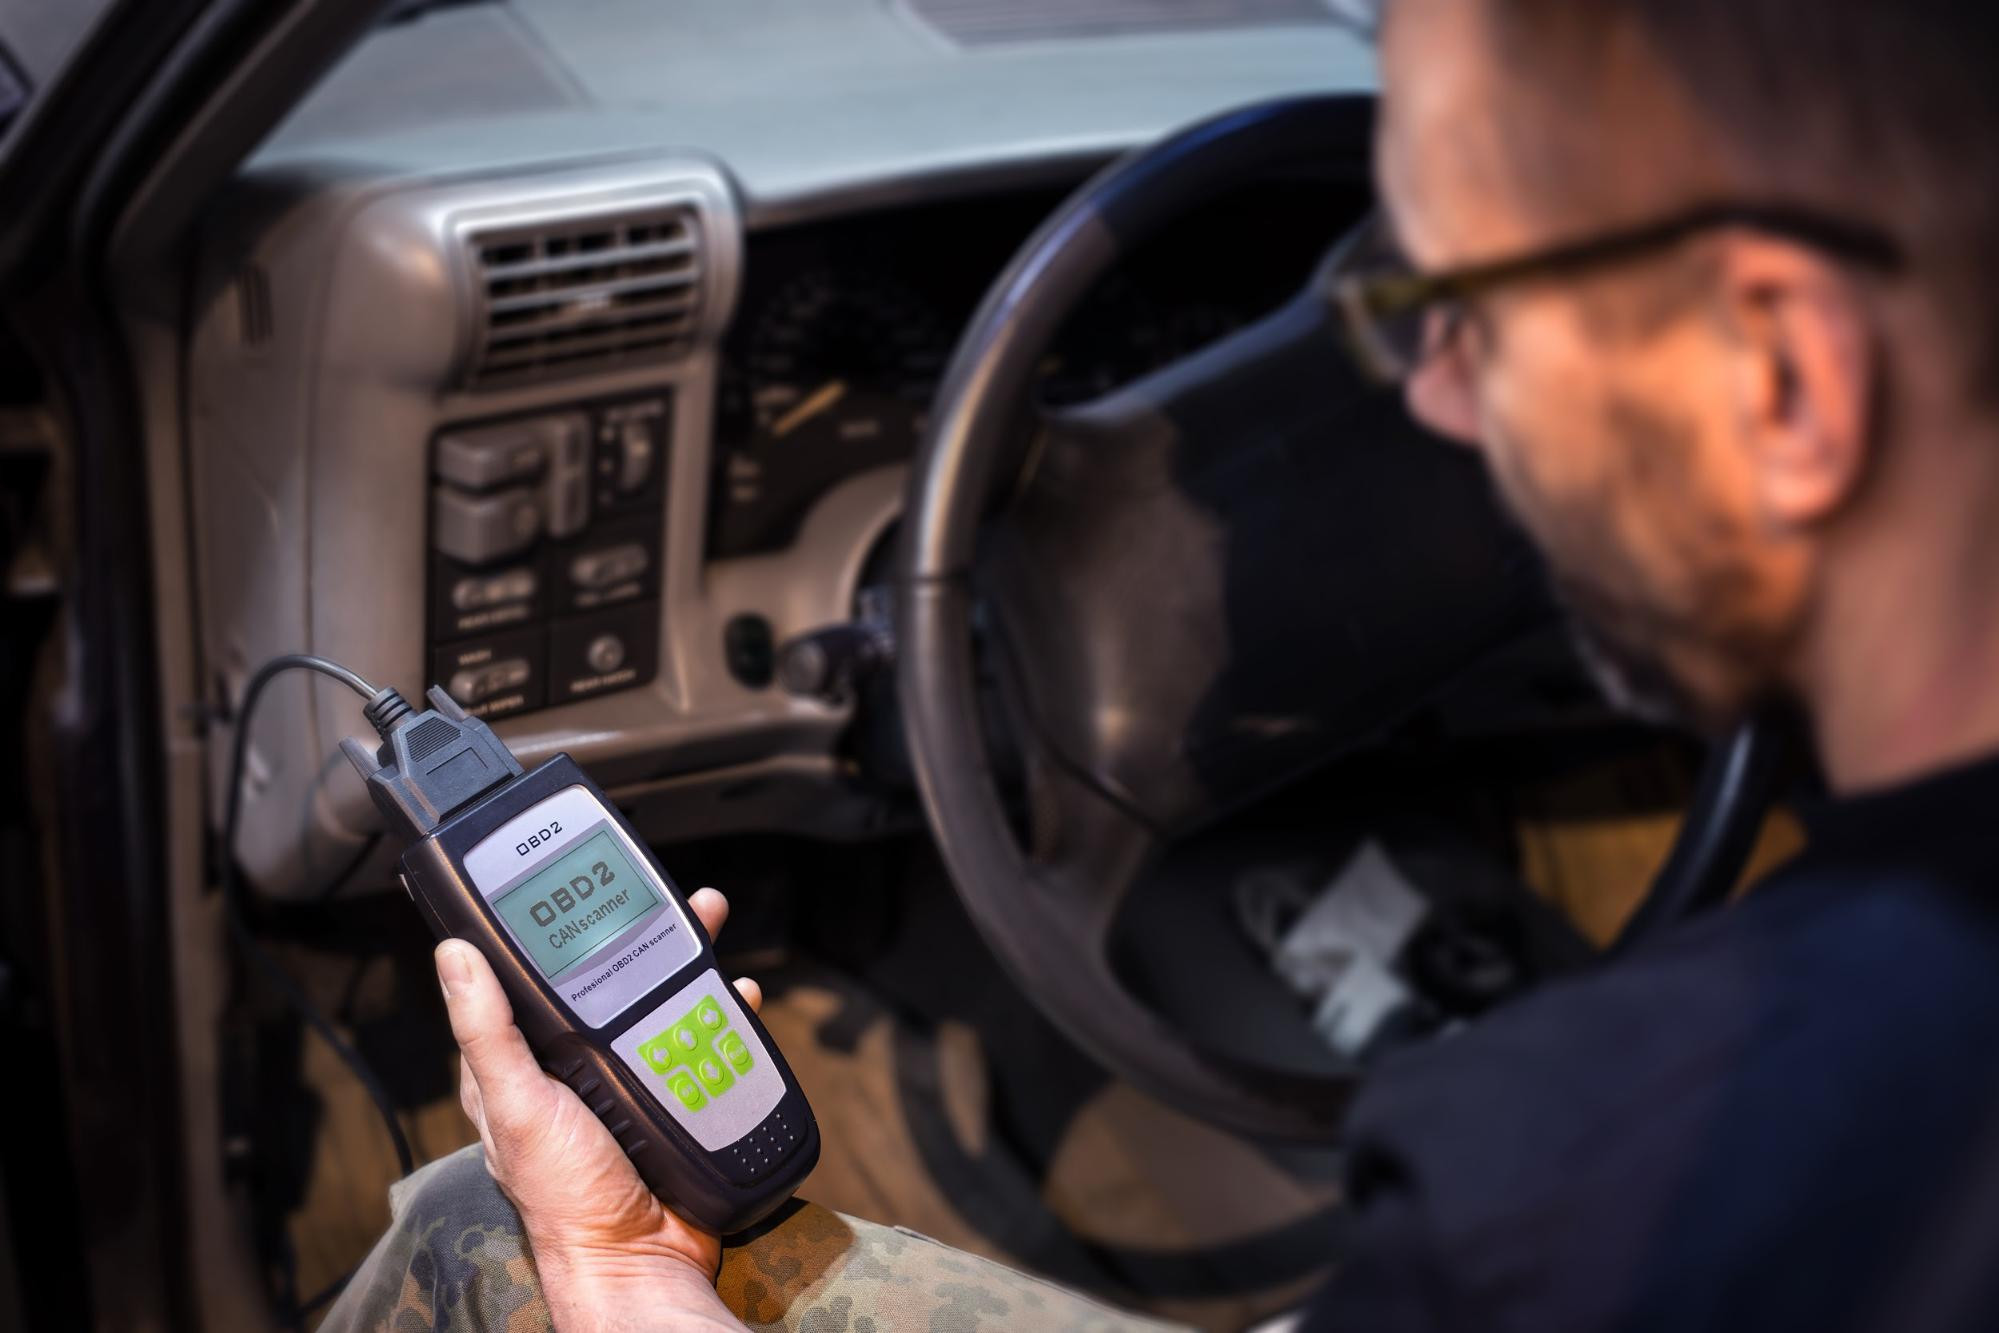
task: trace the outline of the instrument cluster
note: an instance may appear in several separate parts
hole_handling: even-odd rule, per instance
[[[915,206],[756,233],[749,240],[743,297],[724,350],[708,549],[718,559],[787,548],[816,501],[849,476],[912,458],[928,426],[929,410],[958,338],[990,282],[1062,196],[1040,192]],[[1355,190],[1302,179],[1264,185],[1198,213],[1107,278],[1063,333],[1043,366],[1038,395],[1047,406],[1084,402],[1198,350],[1272,311],[1299,288],[1356,207]]]

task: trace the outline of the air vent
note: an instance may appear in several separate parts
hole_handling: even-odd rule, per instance
[[[599,216],[472,232],[469,237],[482,304],[479,343],[467,380],[472,388],[501,387],[672,359],[688,350],[698,316],[702,277],[698,222],[691,208],[673,207],[640,213]]]

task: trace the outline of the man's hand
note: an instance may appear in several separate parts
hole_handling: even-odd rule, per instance
[[[647,1327],[742,1327],[717,1297],[712,1283],[720,1261],[719,1238],[677,1217],[652,1195],[610,1133],[568,1087],[543,1072],[513,1020],[510,1005],[485,958],[471,944],[448,939],[436,949],[436,962],[454,1035],[461,1049],[461,1102],[480,1134],[490,1172],[521,1214],[554,1322],[563,1331]],[[689,903],[712,937],[726,920],[729,905],[719,892],[703,887]],[[761,992],[753,981],[739,980],[736,988],[752,1010],[760,1006]]]

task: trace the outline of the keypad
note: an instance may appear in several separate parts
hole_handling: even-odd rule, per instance
[[[741,1035],[729,1027],[727,1015],[712,998],[704,998],[686,1015],[642,1043],[637,1052],[652,1071],[666,1078],[669,1091],[689,1113],[699,1112],[713,1100],[724,1096],[755,1066],[752,1051]]]

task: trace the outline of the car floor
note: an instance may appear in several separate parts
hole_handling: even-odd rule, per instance
[[[722,941],[726,964],[759,977],[768,991],[763,1018],[805,1087],[822,1127],[822,1160],[800,1193],[838,1212],[910,1228],[952,1245],[1087,1289],[1116,1303],[1215,1329],[1234,1329],[1298,1303],[1323,1276],[1334,1252],[1337,1159],[1332,1153],[1278,1152],[1193,1120],[1103,1073],[1042,1019],[1001,976],[970,928],[935,860],[914,841],[893,864],[862,854],[814,854],[824,891],[788,872],[764,882],[727,864],[668,865],[683,881],[727,886],[736,910]],[[394,928],[394,947],[361,961],[294,947],[285,961],[338,1015],[393,1089],[419,1160],[442,1156],[475,1138],[455,1099],[455,1066],[421,931]],[[301,1188],[287,1218],[300,1294],[317,1292],[354,1266],[384,1229],[395,1160],[368,1098],[322,1044],[307,1039],[299,1052],[298,1083],[318,1111],[299,1136]],[[1602,943],[1640,898],[1677,828],[1672,815],[1637,814],[1598,777],[1521,796],[1515,822],[1525,877]],[[1757,855],[1760,867],[1796,847],[1795,833],[1777,825]],[[809,955],[777,943],[802,936],[839,942]]]

